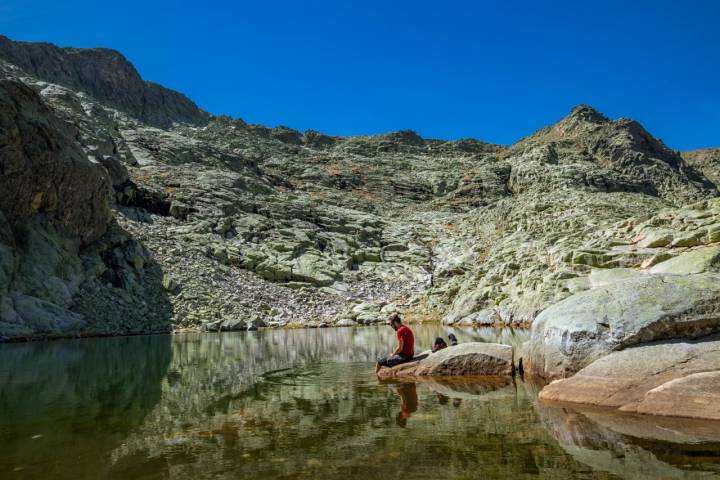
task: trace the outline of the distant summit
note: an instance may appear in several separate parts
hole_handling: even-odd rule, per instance
[[[0,35],[0,58],[18,66],[28,74],[43,80],[86,92],[97,99],[146,123],[159,127],[166,128],[176,123],[185,124],[206,124],[209,116],[183,94],[148,81],[143,80],[133,65],[120,53],[114,50],[102,48],[85,49],[75,48],[62,48],[49,43],[17,42]]]
[[[610,120],[606,116],[591,106],[585,104],[581,104],[574,107],[571,111],[568,117],[572,119],[580,120],[591,123],[606,123]]]

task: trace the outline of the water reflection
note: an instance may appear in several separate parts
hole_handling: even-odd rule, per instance
[[[695,478],[718,473],[719,457],[712,431],[698,428],[692,432],[682,424],[659,424],[652,428],[604,414],[538,406],[534,389],[518,379],[424,379],[418,382],[380,383],[371,371],[375,356],[393,347],[394,332],[383,327],[165,336],[0,346],[0,477],[5,478],[342,478],[393,477],[398,476],[456,478],[630,478],[647,462],[648,472],[662,478]],[[527,334],[508,330],[449,330],[437,325],[416,327],[416,351],[429,347],[434,337],[452,332],[461,340],[499,341],[519,345]],[[40,431],[44,445],[32,437]],[[656,432],[666,431],[658,443]]]
[[[549,406],[536,402],[536,407],[542,422],[557,440],[561,447],[575,459],[598,471],[604,471],[626,479],[704,479],[720,477],[720,422],[704,421],[618,413],[607,409]]]
[[[131,430],[142,424],[146,416],[161,399],[161,381],[165,377],[171,356],[171,338],[166,335],[3,345],[0,349],[0,472],[14,471],[13,478],[68,478],[77,474],[88,477],[101,476],[109,459],[109,453],[120,444]]]
[[[418,408],[418,402],[417,387],[415,383],[406,383],[397,385],[396,390],[400,398],[400,410],[396,418],[396,422],[400,427],[405,427],[409,418],[411,417],[412,413],[416,412]]]

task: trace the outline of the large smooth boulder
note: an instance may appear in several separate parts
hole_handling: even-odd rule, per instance
[[[541,313],[532,326],[530,345],[523,360],[525,372],[530,375],[551,379],[568,377],[605,355],[631,346],[663,339],[690,339],[720,331],[720,276],[712,273],[686,276],[666,275],[650,275],[633,278],[576,294],[552,306]]]
[[[0,328],[5,332],[18,335],[28,335],[40,333],[45,334],[60,334],[81,329],[86,323],[82,316],[55,304],[27,295],[19,295],[13,299],[15,310],[23,321],[13,330],[11,325],[0,323]]]
[[[396,366],[392,368],[382,368],[378,373],[381,378],[416,376],[509,376],[514,372],[512,347],[508,345],[479,342],[468,342],[444,349],[434,353],[426,353],[419,355],[419,360]]]
[[[710,419],[720,420],[720,336],[712,340],[688,342],[671,342],[640,346],[613,353],[596,361],[570,378],[556,381],[546,386],[539,395],[541,400],[576,403],[615,408],[625,412]]]

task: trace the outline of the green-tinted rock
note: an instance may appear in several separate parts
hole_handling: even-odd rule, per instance
[[[659,339],[670,338],[692,338],[720,331],[720,276],[708,274],[685,276],[659,275],[646,275],[618,282],[574,295],[542,312],[532,325],[531,342],[525,367],[527,372],[549,379],[560,378],[572,375],[595,360],[613,351]]]
[[[646,232],[644,238],[638,242],[638,246],[645,248],[656,248],[668,246],[674,239],[673,232],[669,230],[651,230],[648,232]]]
[[[704,244],[707,240],[707,234],[706,230],[696,230],[698,231],[693,231],[687,234],[682,235],[675,238],[670,245],[672,247],[692,247]]]
[[[683,253],[673,258],[657,264],[650,269],[648,273],[655,274],[689,275],[706,272],[715,271],[720,263],[720,246],[710,246],[697,248]]]

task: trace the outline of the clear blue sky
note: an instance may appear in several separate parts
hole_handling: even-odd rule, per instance
[[[611,117],[636,118],[673,148],[686,149],[720,145],[720,1],[499,1],[494,2],[466,1],[242,1],[196,0],[189,2],[152,1],[0,0],[0,33],[19,40],[52,42],[64,46],[117,48],[129,58],[145,78],[184,92],[209,112],[230,114],[254,123],[290,126],[301,130],[312,128],[334,134],[368,134],[410,128],[426,137],[449,138],[472,137],[507,144],[561,118],[575,104],[588,102]]]

